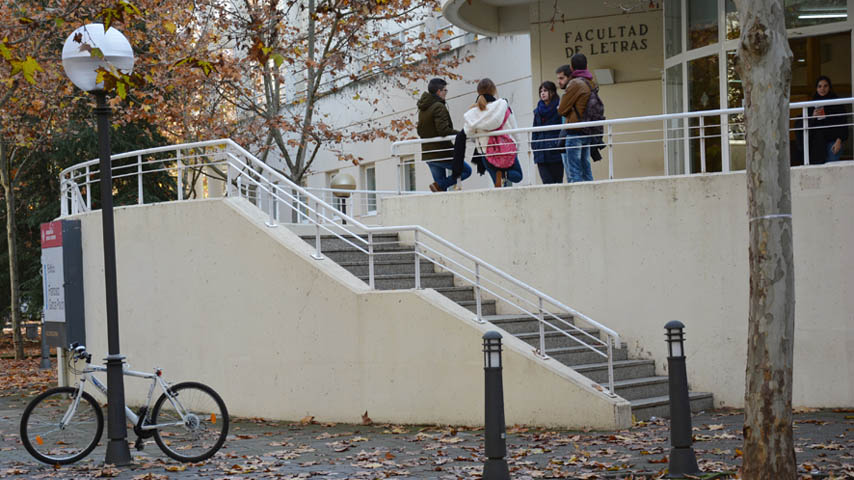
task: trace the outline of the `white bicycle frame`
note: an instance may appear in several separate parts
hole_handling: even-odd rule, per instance
[[[180,416],[182,421],[178,422],[156,424],[140,424],[138,415],[125,405],[126,417],[134,426],[138,425],[143,430],[154,430],[165,427],[185,425],[187,413],[174,394],[170,391],[168,383],[161,376],[162,370],[156,367],[154,373],[141,372],[125,369],[122,375],[133,377],[148,379],[152,380],[147,397],[145,415],[150,413],[152,397],[155,387],[158,383],[161,389]],[[87,380],[91,380],[92,384],[105,396],[107,396],[108,388],[91,373],[98,372],[106,372],[108,367],[88,365],[84,369],[78,381],[77,392],[71,407],[66,413],[61,422],[60,429],[64,428],[75,414]]]

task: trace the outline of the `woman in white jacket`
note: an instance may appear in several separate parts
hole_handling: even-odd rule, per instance
[[[464,114],[464,131],[467,136],[494,131],[499,129],[504,130],[517,128],[517,123],[513,113],[505,99],[496,98],[497,89],[493,81],[488,78],[484,78],[478,84],[477,89],[478,95],[476,103]],[[480,157],[484,167],[490,175],[496,187],[502,186],[504,174],[509,182],[516,183],[520,182],[524,176],[518,158],[518,151],[522,144],[519,134],[513,134],[512,136],[516,144],[517,155],[512,166],[505,170],[498,169],[489,163],[485,157]],[[481,154],[485,153],[489,137],[483,136],[475,138],[476,148]],[[505,123],[505,115],[509,109],[510,114]]]

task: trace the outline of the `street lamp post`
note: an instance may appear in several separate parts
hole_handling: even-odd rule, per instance
[[[62,55],[63,66],[67,75],[76,86],[95,95],[97,104],[95,109],[99,140],[100,178],[100,191],[103,238],[108,347],[108,354],[106,358],[108,394],[108,441],[105,463],[116,465],[127,465],[131,463],[130,451],[126,440],[127,434],[123,372],[124,357],[120,353],[119,342],[115,244],[112,190],[110,129],[110,118],[111,110],[107,103],[103,85],[97,82],[97,70],[103,68],[109,71],[117,70],[128,75],[132,72],[134,60],[132,49],[128,41],[118,30],[111,28],[105,32],[102,24],[89,24],[77,29],[69,36],[64,45]]]

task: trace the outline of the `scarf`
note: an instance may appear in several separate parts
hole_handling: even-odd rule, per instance
[[[585,78],[589,80],[592,80],[593,78],[592,74],[586,69],[579,69],[571,72],[571,77],[575,78],[576,77],[581,77]]]
[[[496,99],[495,97],[489,94],[483,94],[480,96],[482,96],[486,99],[487,103],[490,103],[495,101]]]
[[[549,119],[557,114],[557,108],[559,103],[555,97],[551,103],[547,104],[544,101],[540,100],[538,104],[536,109],[536,113],[540,115],[543,119]]]

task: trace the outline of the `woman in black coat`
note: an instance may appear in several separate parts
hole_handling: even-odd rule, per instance
[[[543,184],[561,183],[564,175],[564,169],[561,155],[565,150],[559,138],[560,130],[532,132],[532,148],[534,155],[534,161],[538,168]],[[544,81],[539,88],[540,100],[534,112],[533,127],[563,124],[563,118],[556,112],[559,101],[555,84],[550,81]]]
[[[823,164],[827,162],[838,161],[841,155],[843,143],[847,140],[849,119],[844,105],[839,104],[808,109],[809,141],[809,164]],[[833,92],[831,80],[826,76],[819,76],[816,82],[816,91],[812,100],[829,100],[839,97]]]

